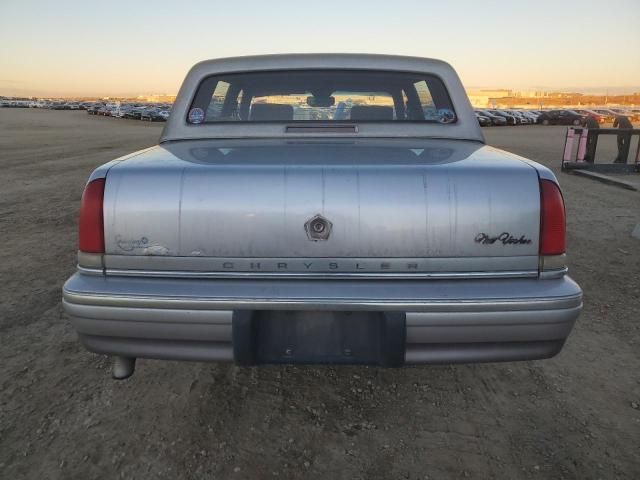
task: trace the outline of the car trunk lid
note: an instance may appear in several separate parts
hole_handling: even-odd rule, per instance
[[[222,275],[253,274],[303,275],[318,274],[351,275],[534,275],[537,271],[540,206],[538,179],[535,169],[501,151],[470,141],[410,140],[346,140],[327,139],[302,141],[193,141],[165,144],[114,166],[108,173],[104,199],[106,270]],[[313,232],[319,223],[323,232]]]

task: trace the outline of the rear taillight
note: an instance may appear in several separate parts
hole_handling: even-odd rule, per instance
[[[89,253],[104,253],[105,249],[104,242],[103,207],[103,202],[105,179],[101,178],[89,182],[86,187],[82,196],[79,219],[79,251]]]
[[[565,253],[566,247],[566,233],[565,210],[563,198],[560,190],[557,184],[549,180],[540,180],[541,209],[540,238],[540,255],[544,256],[561,255]]]

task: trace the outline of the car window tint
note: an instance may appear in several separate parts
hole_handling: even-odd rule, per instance
[[[291,122],[320,121],[369,122],[414,121],[438,123],[452,123],[457,120],[449,94],[440,79],[432,75],[420,73],[356,70],[328,70],[306,70],[250,72],[212,76],[205,79],[198,88],[187,119],[189,123],[241,122]]]

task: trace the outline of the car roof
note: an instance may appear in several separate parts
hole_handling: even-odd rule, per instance
[[[161,141],[203,138],[294,137],[307,137],[309,133],[287,133],[281,123],[259,124],[244,123],[191,125],[187,123],[187,115],[194,93],[204,78],[217,74],[277,70],[326,69],[375,70],[422,73],[434,75],[442,79],[449,93],[457,118],[457,122],[446,125],[397,122],[360,124],[356,132],[340,136],[371,137],[431,137],[463,139],[484,142],[484,137],[480,129],[463,86],[455,70],[446,62],[435,59],[406,56],[367,54],[320,53],[316,54],[280,54],[223,58],[203,61],[193,66],[187,74],[174,103],[172,114],[161,135]]]

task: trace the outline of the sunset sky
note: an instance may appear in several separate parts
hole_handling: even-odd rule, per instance
[[[320,2],[288,1],[185,1],[0,0],[0,95],[70,96],[75,95],[131,95],[176,92],[188,68],[198,61],[210,58],[252,54],[302,52],[360,52],[414,55],[444,59],[455,66],[467,88],[562,89],[607,89],[640,90],[640,0],[481,0],[408,0],[366,1],[324,0]]]

